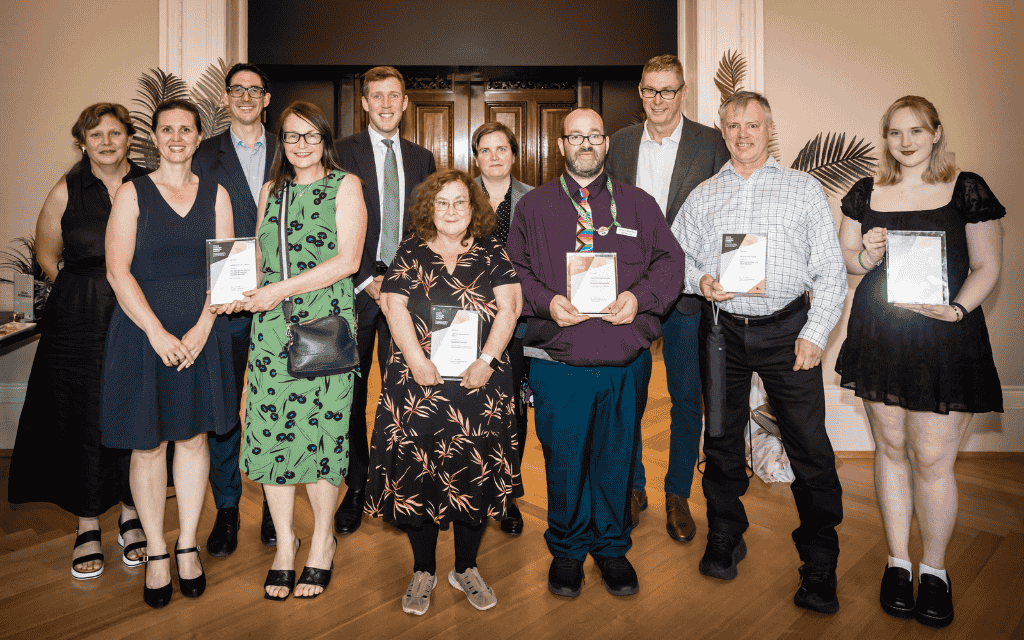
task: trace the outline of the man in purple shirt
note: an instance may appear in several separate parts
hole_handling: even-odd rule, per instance
[[[547,484],[549,526],[544,536],[554,557],[549,572],[549,588],[554,594],[573,597],[580,594],[585,556],[590,553],[600,569],[607,590],[615,596],[638,593],[637,575],[625,556],[631,545],[629,506],[635,447],[646,402],[651,371],[650,343],[660,335],[659,317],[677,300],[683,284],[685,258],[654,198],[638,188],[609,180],[603,169],[608,142],[600,115],[590,109],[579,109],[567,115],[558,147],[565,160],[565,174],[521,197],[510,227],[507,248],[522,283],[527,332],[523,342],[528,356],[535,357],[529,378],[535,397],[536,432],[544,452]],[[617,270],[617,297],[596,317],[584,315],[567,299],[567,253],[614,253]]]

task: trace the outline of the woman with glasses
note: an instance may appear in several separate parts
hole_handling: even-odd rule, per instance
[[[505,350],[522,308],[520,283],[502,245],[490,235],[495,227],[494,214],[480,186],[461,170],[447,170],[431,174],[417,189],[410,207],[412,235],[402,242],[382,283],[382,306],[392,334],[391,354],[386,363],[371,445],[366,511],[407,532],[414,555],[413,576],[402,602],[403,611],[419,616],[426,612],[436,580],[436,546],[439,530],[454,525],[455,567],[448,573],[449,584],[465,593],[471,605],[483,611],[496,605],[496,596],[477,571],[476,556],[488,518],[505,519],[513,499],[522,495],[514,432],[514,404],[511,367]]]
[[[355,330],[352,278],[359,265],[366,225],[366,212],[358,178],[342,171],[335,155],[332,132],[321,109],[307,102],[294,102],[283,111],[277,133],[281,143],[274,156],[271,180],[262,187],[256,228],[258,237],[257,264],[262,274],[261,287],[248,292],[239,307],[253,313],[245,428],[239,467],[252,480],[263,484],[277,535],[276,555],[265,582],[265,598],[278,601],[286,599],[294,589],[295,598],[315,598],[330,584],[336,545],[331,530],[339,486],[348,470],[348,426],[355,373],[293,378],[288,373],[285,351],[288,324],[330,315],[342,315]],[[294,565],[300,543],[293,530],[295,487],[304,483],[313,510],[314,527],[304,568],[296,584]],[[282,209],[286,208],[288,279],[282,279],[279,233]],[[285,319],[282,302],[291,299],[291,317]]]

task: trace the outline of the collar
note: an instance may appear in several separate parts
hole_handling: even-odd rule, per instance
[[[95,184],[102,184],[102,180],[92,172],[91,165],[87,154],[83,153],[82,159],[78,165],[81,180],[83,187],[89,187]],[[129,159],[128,161],[129,172],[122,178],[122,182],[127,182],[133,179],[149,173],[149,171],[137,165]]]
[[[763,171],[781,171],[783,169],[770,153],[765,163],[751,174],[751,178]],[[731,172],[738,177],[742,178],[735,169],[731,158],[723,167],[723,171],[727,171]]]
[[[250,148],[238,137],[230,126],[228,128],[233,147],[236,148],[240,145],[248,150]],[[253,150],[258,149],[261,145],[266,146],[266,130],[261,123],[261,134],[253,148]]]
[[[607,184],[607,176],[604,170],[587,186],[591,200],[604,191]],[[579,194],[581,187],[567,172],[563,172],[568,190],[569,190],[574,201],[579,202],[580,198]]]
[[[376,148],[385,138],[372,127],[366,127],[373,147]],[[396,131],[395,135],[389,139],[394,140],[400,144],[400,132]],[[395,148],[394,144],[391,148]]]
[[[667,138],[678,144],[680,143],[685,117],[680,114],[680,120],[673,132]],[[643,134],[641,140],[641,144],[647,142],[651,142],[655,144],[660,144],[653,141],[648,128],[649,121],[645,119],[643,130]]]

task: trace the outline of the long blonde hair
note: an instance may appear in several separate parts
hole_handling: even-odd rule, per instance
[[[927,183],[950,182],[955,177],[956,171],[954,164],[945,150],[946,142],[944,128],[940,130],[941,124],[936,108],[928,99],[918,96],[908,95],[898,99],[887,109],[881,120],[880,129],[883,150],[878,167],[878,176],[875,183],[881,186],[889,186],[902,181],[902,166],[889,152],[887,138],[892,118],[895,112],[902,108],[908,108],[915,114],[921,126],[931,133],[940,132],[939,140],[933,144],[928,162],[928,167],[921,178]]]

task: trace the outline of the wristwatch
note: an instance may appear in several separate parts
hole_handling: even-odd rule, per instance
[[[481,352],[479,358],[489,365],[492,370],[497,370],[500,364],[500,361],[487,353]]]

